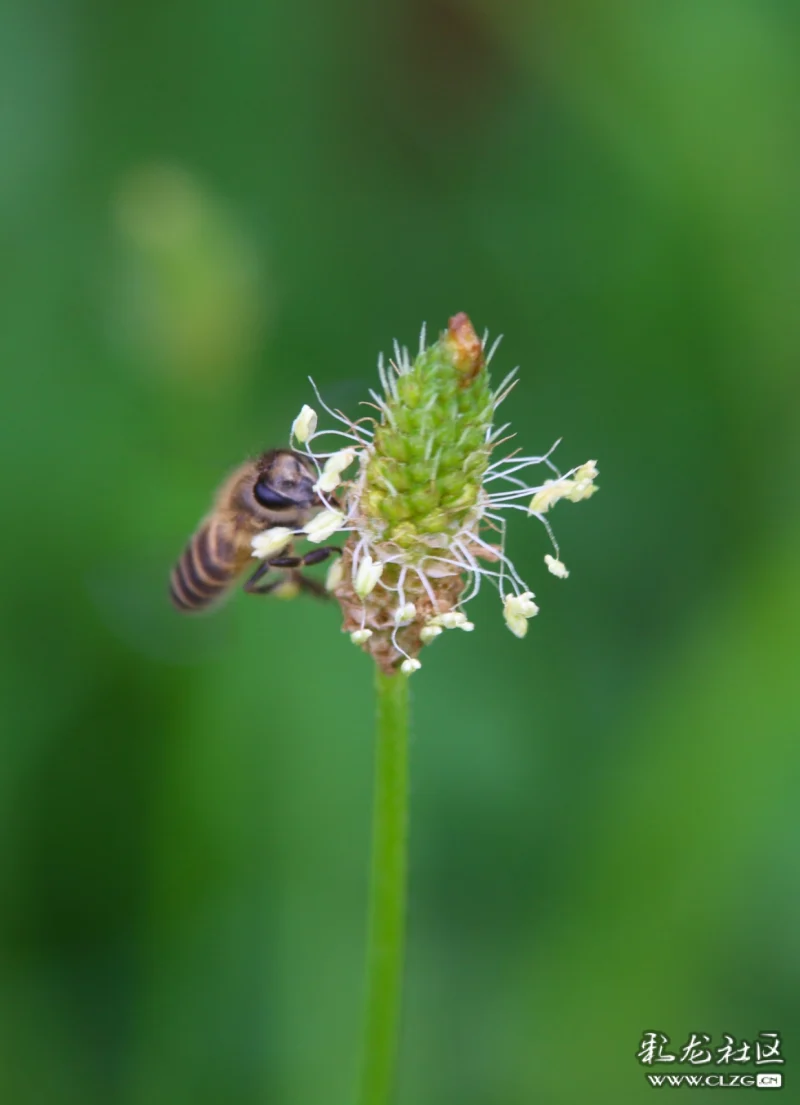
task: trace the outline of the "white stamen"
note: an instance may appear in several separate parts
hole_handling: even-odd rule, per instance
[[[350,638],[353,643],[357,645],[360,645],[366,642],[372,635],[372,630],[365,628],[360,629],[350,633]]]
[[[251,542],[252,556],[264,560],[283,550],[289,543],[295,535],[295,531],[284,527],[271,527],[256,535]]]
[[[416,616],[416,609],[415,604],[411,602],[407,602],[400,606],[395,613],[395,622],[397,626],[411,623]]]
[[[309,376],[308,378],[310,382],[320,405],[329,415],[352,430],[353,426],[351,421],[339,412],[333,410],[323,401],[318,388],[313,378]]]
[[[428,625],[435,627],[440,627],[448,629],[459,627],[468,622],[465,614],[459,611],[450,611],[444,614],[435,616],[429,620]]]
[[[314,490],[326,493],[333,492],[341,481],[341,474],[354,462],[356,455],[356,450],[352,448],[345,448],[331,455],[326,462],[321,476],[314,486]]]
[[[507,471],[512,472],[522,468],[543,463],[549,464],[549,458],[561,442],[559,438],[543,456],[532,456],[522,457],[517,454],[512,454],[503,458],[498,459],[489,466],[488,472],[494,472],[501,468],[501,466],[509,464],[514,466]],[[561,474],[556,470],[557,476]]]
[[[518,613],[527,618],[533,617],[539,613],[539,607],[532,601],[535,597],[532,592],[526,591],[514,597],[509,596],[505,601],[512,607],[514,613]]]
[[[326,590],[330,592],[335,591],[342,581],[344,573],[341,557],[337,557],[333,562],[327,573],[325,583]]]
[[[428,625],[423,628],[420,632],[420,639],[426,644],[428,644],[444,632],[440,626]]]
[[[563,562],[549,554],[545,554],[544,559],[549,571],[554,575],[559,578],[565,579],[569,576],[569,572]]]
[[[507,595],[504,600],[504,616],[507,626],[519,639],[526,635],[528,627],[528,619],[538,614],[539,608],[532,600],[535,596],[530,592],[525,592],[517,596]]]
[[[303,527],[303,531],[309,541],[313,543],[319,543],[327,539],[343,527],[345,520],[343,512],[334,509],[324,511],[314,517]]]
[[[291,432],[291,437],[295,438],[299,443],[304,444],[315,432],[318,420],[317,412],[308,405],[303,405],[299,414],[295,419],[292,425]]]
[[[419,578],[433,607],[437,609],[438,605],[437,600],[426,573],[421,566],[417,566],[416,571]]]
[[[419,660],[412,658],[408,658],[402,662],[400,668],[401,672],[406,675],[409,675],[419,670],[422,666]]]
[[[374,589],[384,570],[384,564],[381,560],[375,561],[367,553],[360,562],[355,578],[354,589],[356,594],[363,599]]]
[[[567,494],[566,498],[572,502],[578,502],[590,498],[599,488],[593,483],[591,478],[583,478],[579,479],[575,478],[573,489]]]
[[[557,502],[563,498],[568,497],[574,486],[574,481],[562,478],[558,480],[547,480],[532,498],[528,508],[528,514],[544,514]]]
[[[504,611],[504,615],[507,626],[516,637],[520,638],[524,638],[528,630],[528,624],[526,619],[519,616],[510,614]]]
[[[575,477],[576,481],[584,480],[594,480],[599,474],[596,460],[590,460],[578,468],[575,472]]]

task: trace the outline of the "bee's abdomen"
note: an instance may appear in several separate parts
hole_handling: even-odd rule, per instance
[[[233,581],[238,572],[233,546],[212,522],[201,527],[192,538],[172,571],[170,582],[170,596],[177,609],[185,612],[198,611],[206,607],[222,595]]]

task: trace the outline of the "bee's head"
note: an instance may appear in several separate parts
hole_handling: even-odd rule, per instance
[[[292,512],[305,512],[324,506],[312,486],[316,481],[316,473],[308,459],[288,449],[270,451],[262,455],[256,463],[256,478],[252,488],[253,498],[260,507],[276,514],[286,513],[287,519]]]

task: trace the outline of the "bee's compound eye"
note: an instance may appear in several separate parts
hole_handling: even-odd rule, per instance
[[[289,508],[295,506],[293,500],[281,494],[262,477],[256,483],[254,487],[254,495],[259,504],[267,508],[280,510]]]

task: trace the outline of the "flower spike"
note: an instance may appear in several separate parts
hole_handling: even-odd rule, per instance
[[[305,405],[292,427],[292,437],[305,447],[320,474],[315,488],[326,508],[304,526],[303,537],[321,544],[340,529],[348,533],[339,570],[332,568],[326,585],[342,606],[345,631],[388,673],[418,671],[420,650],[448,629],[475,630],[463,609],[487,581],[499,591],[506,625],[518,638],[527,634],[529,620],[539,612],[533,596],[506,553],[506,510],[516,510],[536,516],[544,525],[556,555],[545,555],[546,568],[559,579],[570,575],[561,559],[547,515],[559,501],[581,502],[596,493],[597,464],[593,459],[560,475],[550,458],[555,446],[543,455],[526,455],[518,448],[505,457],[495,455],[508,437],[508,425],[494,425],[497,410],[515,384],[516,369],[493,390],[487,367],[497,347],[496,341],[486,353],[487,335],[480,340],[466,314],[460,313],[430,346],[423,326],[416,358],[396,342],[392,362],[378,361],[379,390],[371,391],[374,418],[352,423],[341,412],[329,410],[315,388],[319,403],[340,425],[324,432],[347,438],[347,446],[330,455],[315,456],[308,443],[317,439],[315,411]],[[524,473],[543,463],[554,473],[537,484],[528,484]],[[263,534],[254,540],[254,556],[285,538]]]

